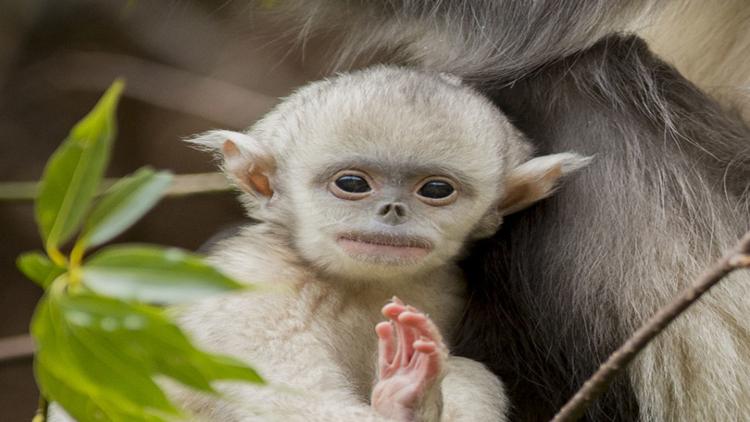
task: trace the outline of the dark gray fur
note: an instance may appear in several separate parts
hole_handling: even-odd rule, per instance
[[[278,0],[268,11],[286,20],[286,33],[304,42],[312,33],[323,33],[340,41],[333,43],[336,67],[341,68],[369,62],[376,58],[387,57],[388,61],[408,63],[457,74],[465,78],[487,82],[507,82],[541,66],[589,47],[606,34],[623,29],[635,18],[658,10],[660,2],[653,0],[528,0]]]
[[[737,234],[748,228],[746,194],[750,177],[750,133],[746,126],[649,53],[645,45],[634,37],[607,37],[588,50],[547,67],[505,89],[487,91],[496,102],[535,143],[540,151],[572,149],[597,156],[590,170],[565,185],[555,197],[520,214],[509,217],[498,235],[478,246],[465,266],[473,293],[462,327],[457,351],[490,364],[508,385],[518,420],[547,420],[639,323],[688,281],[675,279],[680,261],[665,263],[657,255],[637,255],[638,250],[659,251],[658,241],[692,243],[694,257],[704,255],[706,264],[717,251],[710,246],[710,234],[723,226],[734,227]],[[623,376],[616,387],[589,412],[589,420],[636,421],[638,406]],[[665,239],[661,222],[652,217],[663,210],[674,220],[682,218],[690,225],[672,228]],[[632,315],[632,308],[641,308],[640,315]]]
[[[531,138],[541,153],[570,150],[597,156],[591,168],[567,184],[551,199],[507,219],[499,235],[477,246],[466,263],[472,295],[454,351],[487,363],[507,383],[516,420],[547,420],[625,337],[749,227],[748,194],[750,175],[750,132],[740,118],[721,107],[648,51],[644,43],[633,37],[605,35],[625,28],[630,19],[655,7],[656,1],[559,0],[321,1],[280,1],[277,12],[296,18],[300,26],[289,29],[306,36],[321,29],[342,39],[338,65],[365,64],[378,58],[451,72],[476,84]],[[690,312],[707,314],[734,347],[748,347],[746,315],[720,306],[749,291],[730,286],[713,292],[716,302]],[[640,407],[628,378],[620,377],[618,385],[587,414],[588,420],[637,421]],[[664,346],[679,364],[683,356],[701,356],[690,331],[679,332],[684,334],[679,350]],[[680,373],[663,374],[679,383],[691,383],[688,358]],[[730,398],[716,396],[715,408],[737,406]],[[729,415],[747,414],[729,409]]]

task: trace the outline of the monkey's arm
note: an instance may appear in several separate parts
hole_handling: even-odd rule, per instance
[[[331,359],[324,335],[317,331],[316,324],[305,319],[307,314],[297,310],[301,307],[299,302],[312,298],[302,294],[293,298],[273,293],[259,297],[258,291],[245,294],[209,299],[190,309],[181,319],[181,324],[196,336],[196,340],[207,347],[245,359],[267,378],[270,386],[257,386],[235,383],[223,383],[217,386],[225,398],[220,400],[185,389],[170,387],[174,398],[200,417],[210,420],[243,421],[252,420],[361,421],[386,421],[391,419],[378,415],[365,398],[356,393],[350,378],[337,361]],[[443,366],[444,378],[437,392],[442,394],[443,411],[439,421],[503,421],[507,404],[501,382],[481,364],[464,358],[448,357]],[[326,310],[317,307],[318,318],[326,318]],[[296,307],[284,300],[296,301]],[[436,421],[435,417],[424,420]]]
[[[284,391],[273,387],[245,387],[231,400],[219,401],[209,396],[201,396],[186,391],[177,396],[178,401],[188,404],[191,410],[203,420],[248,421],[262,420],[328,422],[370,421],[375,422],[394,421],[376,413],[371,406],[353,394],[342,384],[333,388],[321,386],[317,391],[309,389]],[[507,421],[505,416],[508,405],[501,382],[479,362],[459,357],[450,357],[446,363],[447,371],[442,383],[443,413],[440,422]],[[322,368],[311,368],[312,373]],[[432,419],[425,422],[437,422]]]
[[[447,362],[447,372],[442,384],[443,406],[443,421],[493,421],[502,422],[507,420],[507,414],[510,406],[501,381],[483,365],[476,361],[460,357],[450,357]]]

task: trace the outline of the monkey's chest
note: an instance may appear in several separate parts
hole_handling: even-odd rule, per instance
[[[385,299],[372,309],[365,307],[353,308],[349,310],[338,310],[325,317],[318,319],[320,325],[314,331],[321,333],[316,336],[324,348],[325,353],[331,364],[335,365],[339,370],[341,375],[352,390],[363,402],[368,402],[371,394],[371,390],[377,378],[377,347],[378,341],[374,326],[385,319],[380,312],[381,304],[388,303]]]
[[[338,334],[336,339],[328,344],[327,352],[331,358],[341,369],[344,376],[351,385],[357,395],[365,399],[369,399],[371,388],[376,378],[377,346],[377,337],[374,330],[375,325],[381,320],[377,315],[357,315],[345,320],[335,321],[333,325]]]
[[[377,337],[374,326],[385,319],[381,312],[382,307],[395,295],[412,305],[435,316],[434,321],[448,339],[450,334],[447,330],[455,325],[453,316],[457,315],[459,301],[452,295],[441,294],[434,297],[425,296],[422,292],[413,292],[405,289],[376,291],[372,290],[353,294],[316,283],[309,283],[298,291],[299,297],[305,305],[298,316],[299,321],[307,321],[309,329],[308,335],[312,335],[326,356],[327,364],[334,366],[353,392],[364,401],[369,401],[371,390],[377,376]]]

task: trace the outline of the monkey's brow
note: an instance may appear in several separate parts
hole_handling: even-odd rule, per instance
[[[386,162],[380,160],[363,157],[354,157],[349,159],[339,160],[326,166],[322,171],[318,173],[317,180],[322,183],[328,180],[339,171],[347,169],[358,169],[364,171],[373,172],[384,176],[397,175],[404,178],[411,178],[429,176],[449,176],[453,178],[466,189],[470,190],[477,183],[475,179],[459,169],[442,163],[421,163],[410,160],[406,160],[402,162]]]

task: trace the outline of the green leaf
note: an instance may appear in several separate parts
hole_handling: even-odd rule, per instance
[[[43,241],[48,248],[56,248],[70,238],[80,226],[106,169],[115,132],[115,116],[116,106],[124,86],[124,82],[117,80],[107,91],[89,114],[74,127],[68,137],[55,152],[47,163],[40,186],[35,208],[37,221]]]
[[[165,421],[165,415],[178,415],[177,411],[149,377],[144,382],[141,369],[134,365],[129,372],[135,374],[135,379],[124,379],[119,367],[108,365],[113,358],[105,353],[109,350],[98,350],[95,355],[90,352],[96,347],[86,343],[81,350],[80,335],[74,324],[82,322],[80,313],[69,320],[65,308],[72,306],[65,296],[48,294],[40,301],[32,323],[32,332],[37,343],[37,350],[34,369],[40,389],[48,399],[59,403],[75,418],[82,421]],[[144,390],[157,396],[143,398]]]
[[[105,337],[111,341],[118,351],[133,360],[139,367],[154,373],[159,373],[173,378],[189,386],[206,391],[213,391],[210,385],[211,380],[223,379],[243,380],[262,384],[262,378],[252,369],[234,358],[220,355],[212,355],[197,349],[183,332],[166,317],[163,310],[154,307],[124,302],[119,300],[89,295],[79,295],[75,297],[76,311],[85,314],[87,318],[74,317],[78,330],[92,330],[96,327],[101,327],[106,330],[106,334],[99,333],[99,337]]]
[[[122,299],[164,304],[170,304],[202,298],[208,295],[239,289],[245,287],[206,264],[199,256],[176,248],[164,248],[142,245],[127,245],[123,246],[113,246],[102,250],[91,258],[82,269],[82,277],[84,285],[101,294]]]
[[[165,375],[194,388],[213,393],[211,383],[215,380],[242,380],[258,383],[263,382],[255,371],[233,358],[209,354],[196,348],[179,328],[166,317],[164,311],[154,307],[129,303],[88,293],[70,294],[64,292],[64,284],[56,282],[40,302],[32,322],[32,332],[38,345],[35,366],[37,380],[46,397],[59,403],[78,420],[129,421],[161,421],[179,415],[153,381],[155,375]]]
[[[201,357],[193,363],[195,364],[207,378],[214,379],[235,380],[263,384],[265,383],[264,379],[253,369],[242,362],[230,356],[212,355],[201,352]]]
[[[55,372],[61,365],[48,365],[37,359],[34,366],[34,372],[38,383],[41,387],[42,394],[46,397],[55,397],[55,402],[62,406],[67,413],[79,421],[110,421],[127,422],[131,421],[152,422],[165,422],[169,420],[151,412],[133,410],[109,401],[105,398],[94,401],[89,398],[85,390],[80,389],[76,382],[71,382],[70,378],[62,376]]]
[[[137,221],[157,203],[162,194],[171,183],[172,177],[168,172],[155,172],[148,168],[142,168],[132,176],[119,181],[109,189],[104,198],[95,206],[88,219],[81,236],[81,242],[88,246],[96,246],[113,238],[121,233]]]
[[[30,279],[35,282],[43,288],[46,289],[53,280],[66,271],[65,268],[59,267],[43,254],[39,252],[26,252],[18,257],[16,262],[19,269]]]

